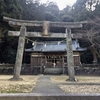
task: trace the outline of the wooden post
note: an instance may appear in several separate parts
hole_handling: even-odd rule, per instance
[[[65,71],[64,66],[65,68],[64,61],[64,56],[62,56],[62,62],[63,70],[63,75],[64,73],[64,69]]]
[[[71,31],[71,29],[70,28],[66,28],[66,33],[67,35],[66,40],[67,44],[66,42],[67,46],[67,57],[68,69],[69,79],[67,80],[72,81],[76,81],[75,77],[73,76],[75,76],[74,67],[73,55],[72,44]]]
[[[17,52],[15,65],[14,70],[14,75],[12,79],[10,80],[17,80],[15,81],[22,80],[20,77],[20,75],[22,64],[23,54],[25,41],[25,36],[26,28],[23,24],[23,26],[21,26],[19,39],[18,44]]]
[[[40,70],[40,74],[42,74],[43,70],[43,64],[42,55],[41,57],[41,61]]]

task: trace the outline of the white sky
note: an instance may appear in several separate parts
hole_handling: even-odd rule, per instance
[[[60,10],[61,10],[67,6],[65,5],[72,5],[77,1],[75,0],[41,0],[41,2],[46,3],[47,1],[51,1],[56,2]]]

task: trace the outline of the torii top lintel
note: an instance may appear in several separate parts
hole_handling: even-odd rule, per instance
[[[43,26],[43,23],[47,21],[34,21],[24,20],[20,20],[7,17],[3,17],[4,21],[6,21],[10,24],[8,25],[15,26],[23,26],[21,25],[30,26],[35,26],[40,27],[38,26]],[[87,21],[77,22],[54,22],[48,21],[50,27],[57,27],[70,28],[80,28],[84,26],[82,25],[87,23]]]

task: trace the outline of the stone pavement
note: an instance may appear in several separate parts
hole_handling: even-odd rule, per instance
[[[32,93],[47,94],[65,94],[58,86],[51,82],[53,81],[50,80],[50,76],[46,75],[45,75],[43,76],[42,76],[37,80],[36,84],[37,85],[33,88]]]

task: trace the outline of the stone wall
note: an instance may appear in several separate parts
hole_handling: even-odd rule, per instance
[[[98,67],[92,67],[94,68],[90,67],[79,67],[81,68],[76,67],[75,70],[75,75],[89,75],[94,76],[92,75],[96,76],[100,76],[100,68]]]
[[[28,65],[24,64],[22,67],[21,72],[21,74],[26,75],[34,75],[43,74],[41,73],[46,74],[55,74],[53,75],[57,74],[55,75],[59,74],[58,75],[62,74],[63,70],[60,68],[55,68],[41,69],[41,67],[39,66],[35,67],[27,64]],[[100,65],[83,65],[79,67],[77,65],[75,68],[75,75],[93,75],[100,76]],[[1,76],[2,74],[6,75],[7,74],[8,75],[13,74],[14,65],[9,65],[5,64],[7,65],[3,65],[1,66],[0,64],[0,72]],[[67,67],[65,67],[64,72],[64,74],[68,75],[68,72]]]
[[[39,94],[27,93],[29,94],[25,93],[26,94],[22,93],[24,94],[0,94],[0,100],[100,100],[100,94],[64,94],[66,95],[57,94],[55,93],[54,95],[50,95],[49,93],[49,95],[45,94]]]

